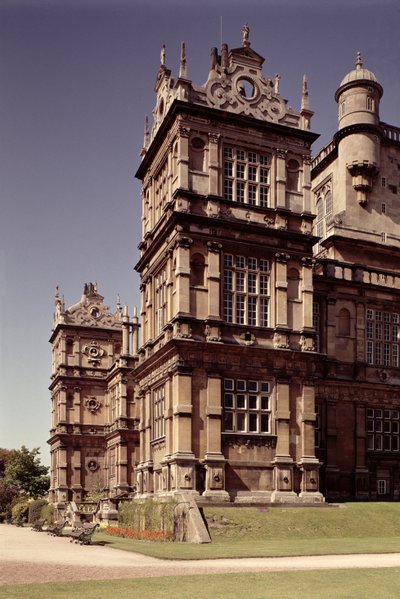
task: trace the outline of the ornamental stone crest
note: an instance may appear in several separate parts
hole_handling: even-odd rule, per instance
[[[102,403],[95,397],[89,397],[85,400],[84,404],[87,410],[93,413],[97,412],[101,407]]]
[[[272,79],[254,75],[244,66],[235,64],[226,69],[226,73],[220,77],[209,79],[206,85],[206,94],[208,104],[216,108],[242,114],[254,116],[259,119],[275,122],[279,122],[286,114],[285,100],[275,92],[275,87]]]
[[[94,366],[99,366],[101,362],[102,357],[106,354],[105,350],[94,340],[89,343],[83,347],[82,353],[88,358],[88,362]]]

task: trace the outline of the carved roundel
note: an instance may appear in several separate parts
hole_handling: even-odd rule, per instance
[[[238,94],[240,94],[241,98],[248,100],[254,100],[259,92],[257,85],[253,81],[253,80],[248,77],[243,76],[236,79],[236,87]]]
[[[92,472],[94,472],[98,470],[99,469],[99,465],[96,459],[90,459],[87,465],[88,469]]]
[[[85,407],[92,413],[93,413],[97,412],[100,408],[102,404],[101,403],[96,397],[90,397],[85,400]]]
[[[100,365],[101,359],[105,354],[105,350],[101,348],[101,347],[97,342],[93,340],[87,345],[83,346],[83,354],[87,356],[88,362],[95,366]]]

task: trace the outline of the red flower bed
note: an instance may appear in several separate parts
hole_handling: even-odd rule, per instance
[[[106,533],[112,536],[116,536],[141,540],[166,541],[174,540],[174,534],[161,531],[146,531],[148,530],[140,531],[126,528],[114,527],[109,527],[106,529]]]

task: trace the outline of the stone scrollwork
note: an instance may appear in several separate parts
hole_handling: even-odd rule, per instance
[[[224,76],[213,78],[209,80],[206,86],[206,92],[208,103],[212,106],[232,112],[253,116],[257,118],[275,122],[279,122],[286,114],[285,102],[275,91],[274,82],[269,78],[265,78],[261,76],[255,77],[248,71],[235,65],[234,67],[227,68]]]

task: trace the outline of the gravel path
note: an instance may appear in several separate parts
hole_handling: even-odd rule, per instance
[[[71,543],[64,537],[52,537],[44,533],[36,533],[27,528],[18,528],[14,526],[0,524],[0,583],[7,584],[58,581],[146,577],[155,576],[224,573],[251,571],[272,571],[347,568],[400,567],[400,554],[374,554],[352,555],[311,556],[282,558],[256,558],[176,561],[163,560],[101,546],[81,546]]]

